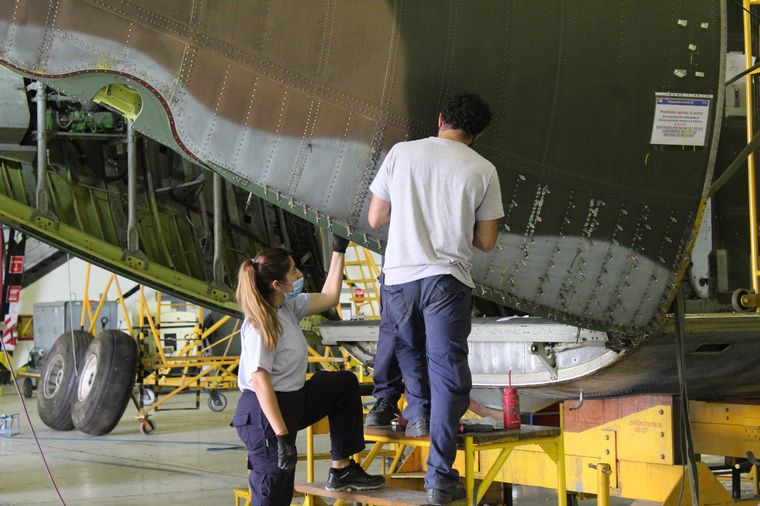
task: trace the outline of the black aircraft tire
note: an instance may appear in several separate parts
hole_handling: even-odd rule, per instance
[[[109,433],[116,426],[124,412],[129,401],[134,384],[137,365],[137,344],[128,334],[115,330],[106,330],[97,335],[90,345],[85,356],[78,384],[73,397],[71,416],[74,426],[80,431],[93,435],[101,435]]]
[[[71,419],[71,406],[77,385],[78,373],[81,369],[87,349],[94,337],[88,332],[82,331],[67,331],[57,339],[47,354],[40,372],[37,401],[39,417],[44,424],[55,430],[63,431],[73,429],[74,425]]]
[[[34,386],[32,381],[31,378],[24,378],[22,385],[23,390],[23,394],[25,398],[32,398],[33,394]]]

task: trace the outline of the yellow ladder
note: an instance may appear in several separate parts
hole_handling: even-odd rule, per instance
[[[364,319],[380,319],[379,291],[377,280],[380,274],[380,270],[370,251],[352,242],[348,246],[344,270],[345,283],[349,286],[352,309],[352,315],[363,315]]]

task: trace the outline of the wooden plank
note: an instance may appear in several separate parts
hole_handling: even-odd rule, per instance
[[[506,430],[495,430],[491,432],[466,434],[458,434],[458,448],[463,450],[465,437],[472,436],[475,445],[488,443],[518,441],[560,436],[561,432],[558,427],[550,427],[534,425],[523,425],[520,429]],[[388,438],[398,442],[405,441],[412,446],[416,440],[423,441],[429,440],[428,436],[417,438],[408,438],[403,431],[394,431],[389,428],[379,428],[373,427],[364,429],[365,436],[371,436]]]
[[[572,403],[564,403],[564,427],[566,432],[580,432],[603,425],[650,408],[659,405],[670,407],[674,404],[672,396],[664,395],[637,395],[633,396],[602,399],[585,400],[580,408],[572,408]]]
[[[426,491],[417,491],[399,488],[391,488],[385,487],[380,489],[369,491],[341,492],[331,492],[325,489],[325,483],[304,483],[295,485],[294,489],[299,492],[316,496],[327,497],[377,506],[418,506],[427,504],[426,495]]]

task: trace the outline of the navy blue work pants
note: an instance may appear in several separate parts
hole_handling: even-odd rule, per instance
[[[341,460],[364,450],[362,408],[357,377],[350,371],[331,372],[319,371],[312,376],[300,390],[292,392],[276,392],[277,400],[289,433],[295,438],[297,431],[307,427],[327,416],[329,420],[332,460]],[[255,506],[289,506],[292,500],[295,470],[285,471],[277,466],[277,440],[271,425],[262,411],[256,395],[253,391],[244,390],[239,400],[231,425],[235,427],[248,452],[249,481],[252,500],[251,504]]]
[[[373,365],[373,398],[378,399],[386,399],[394,405],[398,404],[403,388],[401,371],[395,353],[396,341],[393,322],[389,319],[381,318],[378,340]],[[382,316],[383,300],[381,288],[380,309]]]
[[[452,467],[456,454],[457,427],[460,417],[467,411],[472,383],[468,360],[468,338],[471,328],[472,290],[451,275],[438,275],[398,285],[382,285],[383,308],[380,316],[386,325],[382,326],[380,340],[384,339],[383,331],[391,333],[396,343],[396,355],[402,371],[408,405],[403,416],[411,422],[429,415],[431,444],[424,487],[448,490],[458,481],[458,473]]]

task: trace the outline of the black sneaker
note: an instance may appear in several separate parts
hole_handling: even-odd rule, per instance
[[[442,506],[466,498],[466,491],[464,487],[461,483],[457,483],[450,490],[430,489],[426,490],[428,504],[438,506]]]
[[[429,421],[424,417],[416,420],[407,424],[405,431],[405,436],[412,438],[423,437],[429,435]]]
[[[373,490],[383,487],[385,481],[383,476],[379,475],[370,475],[358,464],[352,461],[349,466],[341,469],[330,468],[328,478],[325,489],[332,492],[358,490]]]
[[[395,417],[400,414],[396,406],[387,399],[382,398],[377,400],[377,401],[366,417],[364,424],[365,427],[380,427],[389,426]]]

